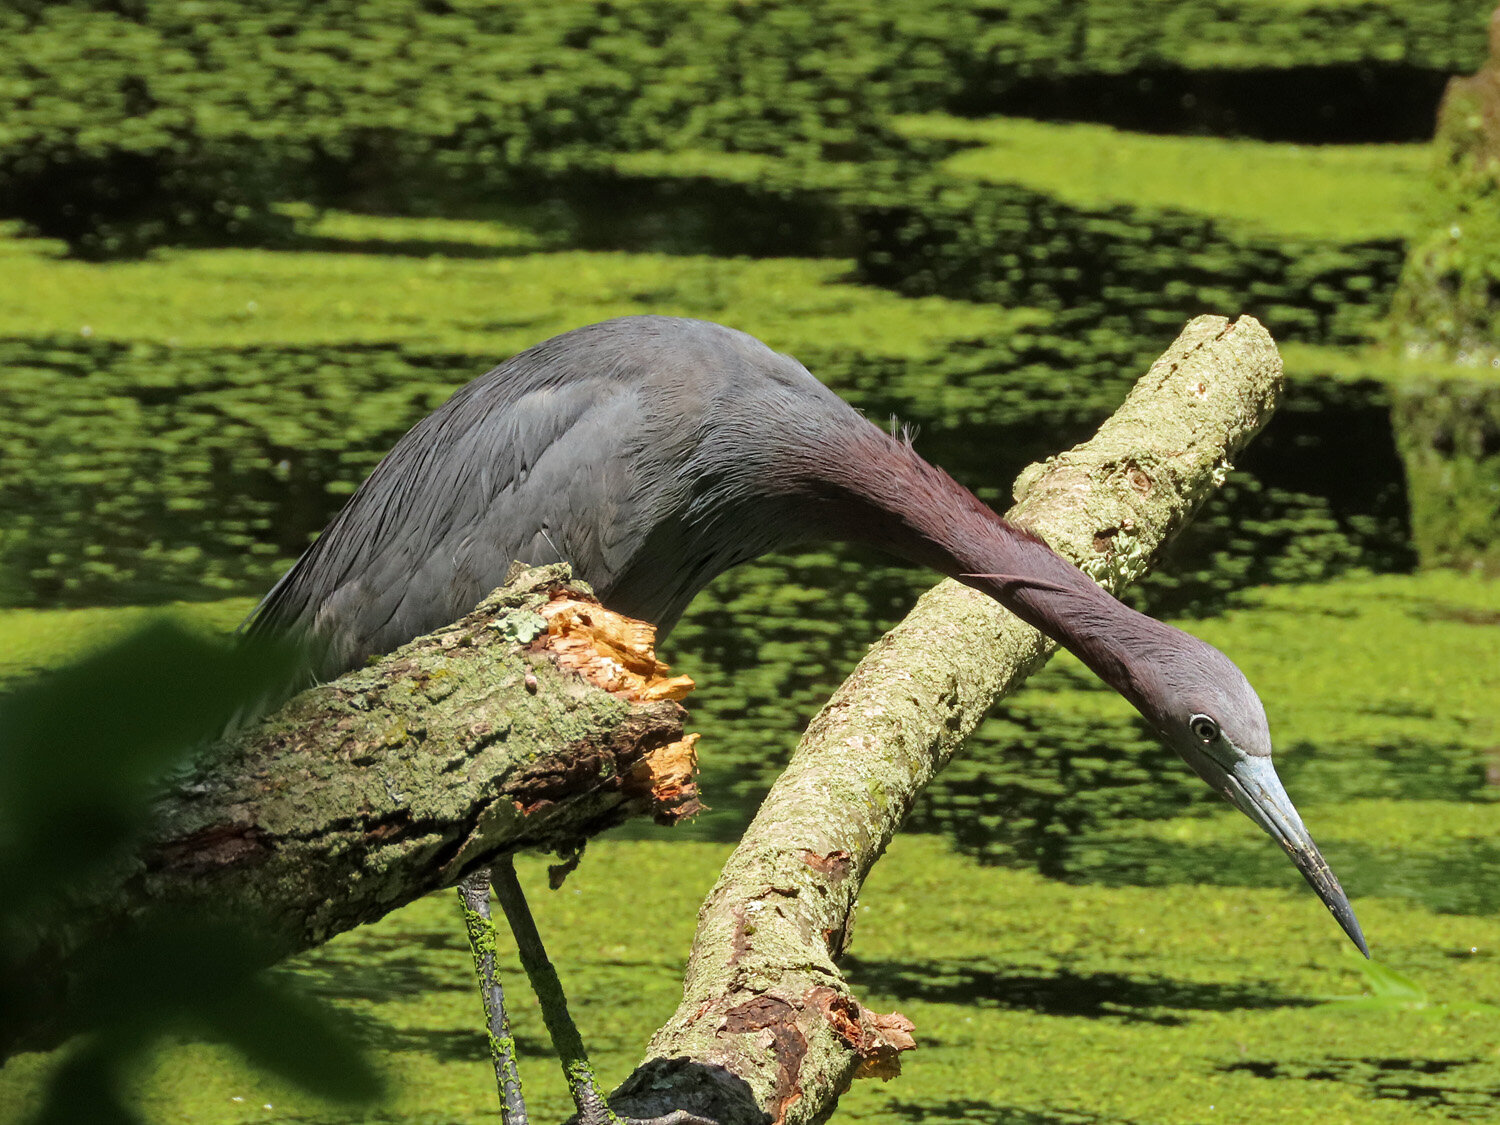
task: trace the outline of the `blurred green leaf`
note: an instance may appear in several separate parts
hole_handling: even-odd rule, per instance
[[[1364,978],[1373,999],[1392,1006],[1422,1007],[1428,1003],[1427,992],[1411,978],[1376,960],[1358,957],[1355,963]]]
[[[0,701],[0,900],[9,911],[22,912],[37,895],[57,893],[109,863],[143,825],[151,792],[171,768],[184,761],[193,746],[218,736],[238,708],[271,692],[291,675],[295,654],[286,647],[210,640],[169,622],[160,622],[58,671],[41,676]]]
[[[74,663],[22,685],[0,703],[0,975],[9,993],[0,1010],[17,1021],[40,1018],[86,1033],[51,1081],[33,1125],[138,1122],[126,1105],[122,1074],[159,1033],[189,1027],[208,1032],[266,1068],[328,1099],[367,1100],[380,1092],[380,1079],[325,1005],[302,996],[286,981],[263,971],[273,955],[250,917],[236,923],[160,915],[140,919],[105,942],[79,950],[71,964],[70,1013],[40,1011],[43,999],[3,963],[9,942],[37,906],[56,903],[126,853],[147,823],[150,800],[171,771],[221,733],[231,718],[285,684],[297,665],[290,647],[208,638],[170,622],[157,622]]]
[[[1344,954],[1363,978],[1368,991],[1366,995],[1331,998],[1324,1002],[1326,1006],[1376,1012],[1411,1011],[1435,1016],[1447,1011],[1461,1011],[1500,1014],[1500,1007],[1477,1001],[1462,1001],[1444,1002],[1431,999],[1426,989],[1412,978],[1381,962],[1365,958],[1351,950],[1345,950]]]
[[[125,1105],[120,1054],[105,1043],[95,1040],[79,1046],[56,1072],[48,1083],[40,1110],[28,1125],[83,1125],[90,1122],[99,1125],[145,1125],[144,1120]]]

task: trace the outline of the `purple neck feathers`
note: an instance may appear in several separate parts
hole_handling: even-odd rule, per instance
[[[1030,532],[1007,522],[941,470],[923,460],[906,444],[870,426],[844,450],[831,450],[819,474],[853,502],[857,521],[843,533],[943,573],[989,595],[1023,620],[1068,648],[1114,689],[1139,706],[1141,691],[1131,675],[1126,654],[1129,644],[1164,626],[1128,608]]]

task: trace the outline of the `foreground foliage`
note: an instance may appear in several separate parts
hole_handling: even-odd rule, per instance
[[[267,959],[255,917],[211,919],[182,910],[149,920],[97,947],[84,944],[74,966],[75,1003],[61,1002],[26,969],[40,918],[56,922],[68,902],[131,853],[150,816],[151,801],[161,777],[182,766],[192,747],[218,733],[232,713],[284,679],[294,664],[291,650],[235,644],[159,620],[44,674],[15,683],[0,702],[6,737],[0,752],[0,949],[0,1043],[9,1058],[18,1042],[56,1042],[58,1027],[79,1034],[64,1064],[51,1074],[32,1120],[39,1125],[72,1125],[105,1120],[129,1125],[138,1120],[124,1091],[129,1073],[162,1033],[187,1028],[235,1047],[269,1072],[318,1095],[344,1101],[370,1101],[380,1084],[364,1057],[338,1029],[327,1007],[260,971]]]

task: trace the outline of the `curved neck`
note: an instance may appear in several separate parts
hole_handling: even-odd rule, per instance
[[[854,503],[856,525],[841,529],[845,535],[866,541],[915,563],[930,567],[985,593],[1026,622],[1072,651],[1104,681],[1135,703],[1140,696],[1123,655],[1131,639],[1159,624],[1128,608],[1030,532],[1007,522],[941,470],[923,460],[908,446],[871,426],[838,456],[829,457],[820,475]]]

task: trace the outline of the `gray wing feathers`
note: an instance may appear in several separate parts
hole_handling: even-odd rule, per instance
[[[258,608],[250,628],[303,636],[314,644],[314,675],[327,677],[459,617],[502,582],[512,559],[541,564],[565,557],[597,584],[608,584],[611,562],[630,552],[628,543],[596,534],[597,520],[571,518],[601,504],[619,510],[633,491],[626,462],[611,456],[610,435],[636,432],[637,394],[612,379],[576,378],[561,386],[471,385],[412,430],[380,464],[319,539]],[[603,514],[605,525],[629,526],[612,511]],[[617,480],[599,479],[605,465]]]
[[[726,567],[792,539],[786,511],[757,496],[776,479],[781,431],[807,423],[807,413],[854,415],[800,366],[746,335],[708,322],[635,316],[575,330],[522,353],[466,386],[401,439],[325,531],[258,607],[247,628],[302,637],[314,647],[310,673],[324,679],[461,616],[502,581],[512,560],[539,563],[566,560],[615,609],[669,626],[701,585]]]

